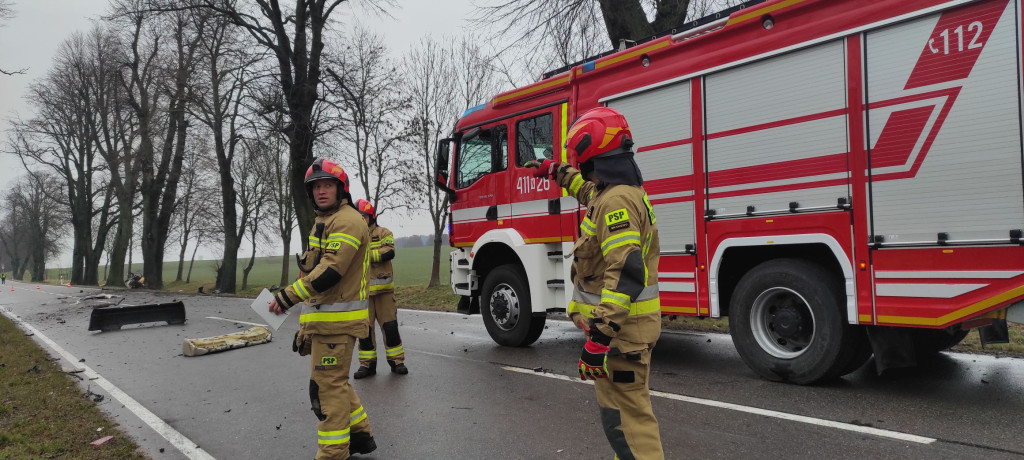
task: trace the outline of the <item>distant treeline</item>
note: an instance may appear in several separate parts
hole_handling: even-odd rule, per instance
[[[433,244],[433,235],[412,235],[414,236],[400,237],[395,237],[395,244],[397,248],[408,248],[425,246],[429,246]],[[442,234],[442,246],[447,245],[448,239],[448,234]]]

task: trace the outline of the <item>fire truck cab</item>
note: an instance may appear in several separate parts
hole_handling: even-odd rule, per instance
[[[565,131],[579,113],[602,104],[624,113],[634,136],[636,156],[662,237],[659,285],[663,315],[727,317],[738,353],[757,374],[769,379],[805,384],[837,377],[861,367],[873,353],[879,368],[912,365],[915,358],[953,346],[976,326],[990,342],[1006,338],[1006,320],[1024,321],[1024,193],[1022,155],[1021,5],[1019,0],[886,0],[870,2],[823,0],[750,1],[665,34],[548,74],[539,82],[499,94],[487,103],[467,110],[438,151],[436,184],[450,192],[451,287],[461,298],[459,311],[482,314],[488,332],[499,345],[526,346],[540,337],[547,314],[564,310],[572,295],[571,252],[583,214],[579,205],[551,180],[533,178],[526,161],[547,158],[573,163],[573,154],[564,148]]]

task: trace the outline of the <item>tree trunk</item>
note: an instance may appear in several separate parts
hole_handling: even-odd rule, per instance
[[[256,248],[255,237],[253,237],[252,252],[249,261],[247,265],[243,270],[243,275],[242,288],[243,290],[247,289],[248,277],[250,272],[254,265],[255,256]]]
[[[185,283],[188,284],[190,283],[190,279],[194,263],[196,253],[199,245],[197,241],[197,245],[194,248],[191,258]]]
[[[281,274],[279,285],[283,287],[288,285],[290,280],[289,276],[290,266],[290,231],[286,235],[282,235],[283,239],[282,265]]]
[[[618,47],[620,40],[640,40],[670,29],[681,24],[685,21],[689,0],[658,0],[654,22],[649,22],[640,1],[635,0],[631,1],[615,0],[598,0],[612,47]]]
[[[222,272],[215,289],[223,293],[235,293],[237,282],[237,255],[241,240],[238,230],[237,213],[237,196],[235,190],[235,184],[231,169],[231,164],[222,148],[219,148],[218,159],[223,209],[224,242],[222,250],[222,267],[226,267],[227,271]],[[223,145],[223,142],[214,140],[217,145]],[[218,131],[214,132],[215,137],[219,137]]]
[[[179,257],[177,271],[175,281],[182,281],[183,270],[184,260],[186,252],[188,239],[188,232],[186,229],[183,239],[184,243],[181,245],[181,249],[179,253]]]
[[[32,251],[32,268],[30,281],[35,282],[41,282],[45,280],[45,252],[44,239],[40,237],[34,239]]]
[[[293,124],[294,129],[290,136],[290,162],[289,169],[291,180],[292,197],[300,235],[310,235],[315,217],[311,201],[307,194],[304,182],[306,170],[313,160],[312,149],[312,140],[313,136],[308,120],[308,115],[304,123]],[[301,239],[300,248],[305,248],[308,243]],[[312,102],[306,112],[312,112]],[[304,129],[299,128],[304,125]]]
[[[439,273],[440,275],[440,265],[441,249],[442,237],[440,232],[436,232],[433,241],[433,253],[431,269],[431,274],[428,287],[440,286]]]

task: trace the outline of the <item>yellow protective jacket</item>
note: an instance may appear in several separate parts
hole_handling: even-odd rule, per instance
[[[610,185],[599,187],[583,178],[578,170],[566,165],[557,169],[556,182],[588,209],[580,227],[580,237],[573,249],[572,275],[574,286],[573,299],[567,309],[568,314],[580,313],[586,318],[596,318],[595,325],[603,333],[613,338],[611,346],[625,353],[652,347],[661,333],[660,300],[658,290],[658,265],[660,258],[660,247],[655,214],[643,187],[628,185]]]
[[[308,239],[308,247],[300,261],[300,278],[275,294],[279,304],[287,308],[303,303],[300,315],[300,337],[311,334],[326,335],[344,334],[362,338],[368,336],[368,293],[367,276],[369,265],[369,232],[365,222],[356,209],[349,205],[347,200],[342,200],[342,204],[335,210],[327,212],[317,211],[315,222]]]
[[[390,230],[375,223],[369,226],[370,238],[370,269],[369,281],[370,296],[394,291],[394,275],[391,261],[396,255],[393,235]]]

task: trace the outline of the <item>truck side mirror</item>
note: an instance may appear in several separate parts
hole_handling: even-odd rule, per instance
[[[437,187],[443,190],[448,194],[450,202],[454,202],[456,195],[449,185],[450,174],[449,169],[450,160],[449,155],[452,138],[446,138],[440,140],[437,147],[434,180]]]

